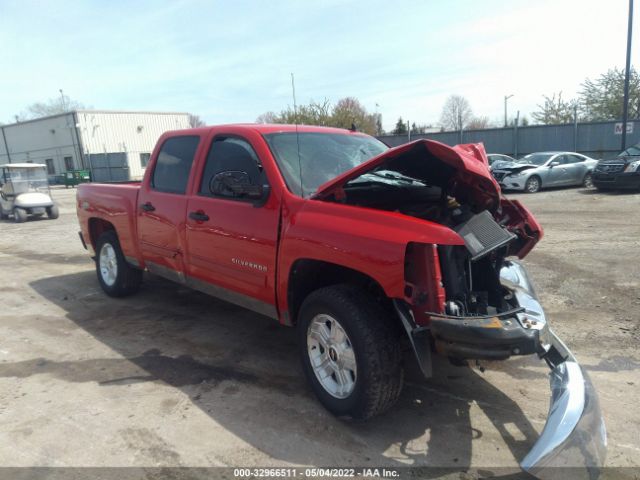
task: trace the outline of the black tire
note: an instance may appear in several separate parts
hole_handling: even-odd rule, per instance
[[[121,249],[117,235],[114,231],[107,231],[100,236],[96,244],[96,271],[100,285],[107,295],[114,297],[122,297],[134,294],[139,290],[143,274],[142,270],[136,268],[130,265],[125,259]],[[112,283],[106,281],[101,271],[102,267],[101,262],[103,248],[107,248],[104,246],[110,246],[115,254],[114,262],[116,269],[115,277]]]
[[[404,377],[399,331],[393,321],[374,298],[361,289],[351,285],[336,285],[319,289],[310,294],[304,301],[299,312],[297,328],[300,353],[304,372],[316,395],[325,408],[337,416],[348,416],[358,420],[364,420],[379,414],[393,406],[401,393]],[[338,398],[330,393],[320,382],[314,371],[311,362],[307,337],[309,326],[314,318],[322,314],[329,315],[337,320],[348,336],[349,344],[353,351],[357,372],[352,390],[346,398]]]
[[[591,172],[588,172],[585,176],[583,180],[582,185],[585,188],[593,188],[594,186],[592,174]]]
[[[47,215],[49,219],[57,219],[59,216],[59,210],[56,204],[51,206],[46,209]]]
[[[17,223],[22,223],[26,221],[28,217],[28,213],[24,209],[20,208],[14,208],[13,212],[14,216],[14,221]]]
[[[541,187],[541,178],[536,175],[534,175],[527,179],[527,180],[525,184],[525,192],[528,193],[535,193],[539,191]]]

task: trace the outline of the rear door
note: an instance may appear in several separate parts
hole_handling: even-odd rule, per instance
[[[186,194],[191,176],[191,168],[201,139],[198,135],[170,136],[162,144],[147,181],[143,182],[138,198],[138,215],[137,222],[140,247],[147,268],[153,272],[177,281],[184,281],[184,253],[183,236],[187,202]]]
[[[574,185],[581,185],[588,170],[586,162],[586,158],[576,154],[568,154],[569,163],[567,165],[567,171],[569,184]]]
[[[275,293],[275,276],[276,252],[280,214],[278,201],[273,193],[265,195],[264,200],[257,201],[231,191],[220,193],[215,186],[225,175],[242,175],[251,185],[260,186],[268,193],[269,183],[263,164],[256,151],[255,145],[247,138],[239,135],[218,134],[213,138],[205,160],[199,167],[192,195],[188,198],[186,227],[187,257],[187,281],[194,287],[268,316],[277,317]]]

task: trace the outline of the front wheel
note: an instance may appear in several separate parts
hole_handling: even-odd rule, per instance
[[[118,237],[114,231],[107,231],[100,236],[96,245],[96,268],[98,279],[102,288],[109,296],[116,297],[121,297],[133,294],[138,291],[142,280],[142,270],[133,267],[127,263],[120,247]]]
[[[59,216],[59,210],[57,206],[58,205],[51,205],[53,206],[47,208],[46,211],[49,219],[57,219]]]
[[[525,191],[528,193],[535,193],[539,191],[541,187],[541,182],[540,178],[534,175],[527,180],[525,184]]]
[[[17,223],[22,223],[26,221],[28,217],[28,215],[27,211],[21,208],[20,208],[15,207],[13,212],[14,216],[14,221]]]
[[[348,416],[360,420],[370,418],[387,410],[396,402],[402,389],[404,374],[399,334],[393,323],[373,297],[357,287],[349,285],[335,285],[317,290],[308,296],[301,307],[297,325],[301,359],[306,376],[320,402],[332,413],[339,416]]]
[[[583,186],[586,188],[593,188],[594,186],[592,175],[591,173],[587,173],[584,178],[583,182]]]

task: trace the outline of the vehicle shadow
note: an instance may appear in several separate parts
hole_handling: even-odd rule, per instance
[[[93,358],[81,360],[59,361],[43,358],[0,364],[0,377],[47,374],[70,383],[95,382],[102,386],[116,388],[139,382],[162,382],[184,391],[195,405],[230,432],[274,459],[303,465],[328,466],[415,466],[466,471],[472,460],[472,452],[486,433],[478,425],[497,431],[510,451],[512,470],[537,440],[538,433],[515,402],[470,368],[450,366],[446,361],[437,360],[435,377],[429,381],[423,380],[409,356],[407,385],[396,408],[384,415],[362,423],[334,418],[317,403],[303,377],[296,350],[294,329],[281,327],[270,319],[155,277],[147,276],[142,291],[133,298],[111,299],[100,292],[93,270],[78,273],[40,279],[29,284],[36,292],[64,310],[68,319],[119,354],[122,358]],[[504,464],[505,454],[487,438],[480,451],[492,448],[495,454],[478,459],[483,465]],[[490,422],[471,422],[476,409],[480,409]],[[442,476],[442,470],[426,469],[420,478]],[[521,478],[519,473],[509,473],[508,478]]]
[[[593,188],[589,189],[582,189],[577,192],[581,194],[586,195],[602,194],[605,195],[617,196],[636,195],[640,193],[640,190],[626,189],[602,189]]]

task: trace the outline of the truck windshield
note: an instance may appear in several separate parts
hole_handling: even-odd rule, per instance
[[[378,155],[388,149],[386,145],[374,138],[367,135],[351,134],[304,132],[283,132],[264,135],[272,151],[289,189],[293,192],[305,197],[312,195],[323,184],[330,180]]]

